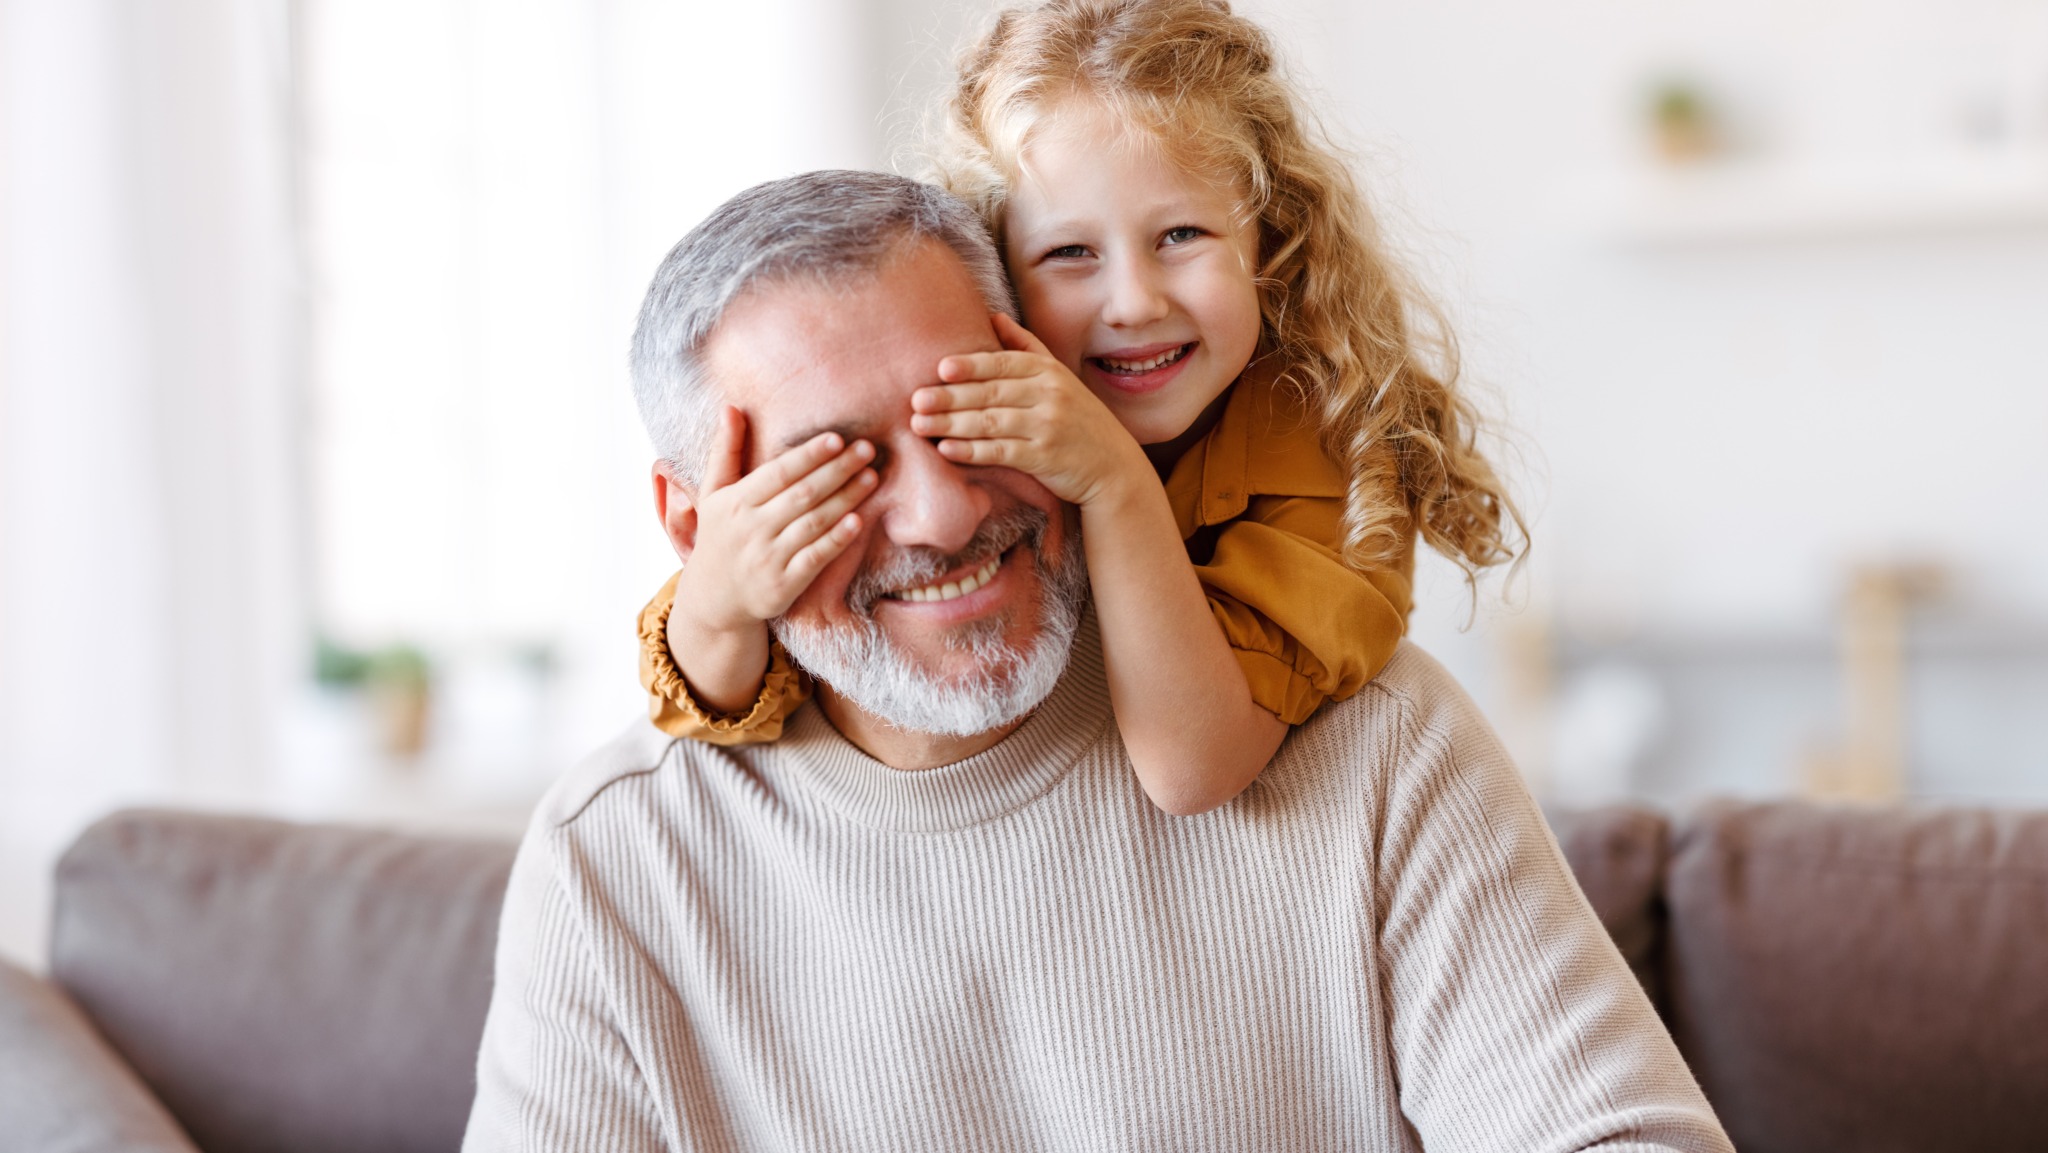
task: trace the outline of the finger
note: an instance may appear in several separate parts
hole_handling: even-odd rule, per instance
[[[747,429],[746,416],[736,407],[728,405],[722,408],[704,483],[704,496],[735,483],[743,476]]]
[[[749,505],[765,505],[792,484],[841,452],[845,447],[839,434],[830,431],[820,433],[771,459],[745,478],[737,490]]]
[[[828,532],[850,512],[854,511],[875,489],[878,478],[872,470],[863,470],[830,496],[795,518],[777,535],[774,546],[778,556],[789,557]]]
[[[1035,403],[1043,390],[1042,382],[1037,375],[1019,378],[1004,378],[960,384],[925,386],[915,391],[912,396],[914,413],[935,413],[967,409],[997,407],[1024,407]]]
[[[842,452],[825,460],[812,470],[761,503],[761,511],[775,533],[835,493],[866,469],[874,450],[867,441],[858,441]]]
[[[937,367],[940,379],[950,384],[981,380],[1030,377],[1045,369],[1043,352],[1013,351],[957,354],[943,358]]]
[[[848,512],[834,522],[826,532],[794,554],[785,569],[790,581],[798,585],[795,593],[800,594],[832,560],[836,559],[859,535],[861,520],[859,513]]]
[[[976,408],[956,412],[912,414],[911,429],[918,436],[938,436],[976,439],[999,438],[1027,438],[1038,432],[1041,425],[1034,408]]]
[[[947,439],[939,441],[938,448],[940,454],[956,463],[983,466],[995,466],[1015,468],[1028,472],[1037,455],[1033,442],[1021,439]]]
[[[992,318],[998,337],[1005,349],[1041,355],[1051,355],[1046,346],[1033,334],[1020,323],[1001,313],[993,313]]]

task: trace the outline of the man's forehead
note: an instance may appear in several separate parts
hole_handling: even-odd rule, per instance
[[[938,383],[937,362],[948,354],[991,350],[999,347],[983,301],[956,255],[940,244],[916,248],[872,274],[833,282],[798,279],[764,285],[735,301],[707,349],[712,373],[726,386],[729,400],[748,411],[764,447],[789,447],[826,430],[851,438],[873,439],[909,422],[909,395],[918,387]]]
[[[795,363],[784,361],[780,371],[753,377],[752,386],[733,398],[748,414],[761,444],[777,451],[800,444],[823,432],[838,432],[847,443],[857,439],[879,440],[909,423],[911,393],[921,386],[939,383],[935,365],[944,352],[904,355],[903,349],[848,342],[831,347],[826,355]]]

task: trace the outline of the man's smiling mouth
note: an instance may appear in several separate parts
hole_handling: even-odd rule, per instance
[[[946,554],[922,547],[895,552],[858,574],[847,589],[845,605],[857,615],[869,619],[878,604],[932,604],[954,600],[987,590],[991,583],[1003,578],[1003,570],[1020,545],[1029,543],[1035,550],[1043,540],[1050,519],[1043,511],[1020,506],[992,514],[957,553]]]
[[[1107,357],[1090,357],[1091,363],[1106,372],[1115,375],[1136,375],[1166,367],[1180,360],[1195,348],[1197,342],[1189,342],[1148,358],[1137,360],[1126,360]]]
[[[1003,563],[1004,554],[998,553],[990,558],[978,569],[957,581],[898,590],[885,594],[886,599],[916,602],[932,602],[953,600],[975,591],[993,579]]]

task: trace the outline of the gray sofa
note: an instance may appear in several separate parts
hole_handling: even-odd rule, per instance
[[[489,995],[491,948],[513,845],[169,812],[121,812],[80,836],[59,865],[49,979],[0,964],[0,1150],[451,1151],[458,1143],[472,1089],[472,1059]],[[2048,814],[1835,809],[1776,804],[1711,806],[1674,826],[1652,811],[1620,807],[1552,819],[1586,895],[1664,1017],[1741,1150],[2048,1150]]]

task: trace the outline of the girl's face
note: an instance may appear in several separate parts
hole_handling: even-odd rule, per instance
[[[1163,443],[1183,434],[1240,374],[1255,352],[1261,326],[1256,288],[1257,224],[1239,215],[1242,191],[1175,166],[1142,134],[1129,131],[1094,103],[1075,100],[1050,113],[1032,135],[1007,205],[1005,258],[1029,329],[1104,402],[1141,444]]]

